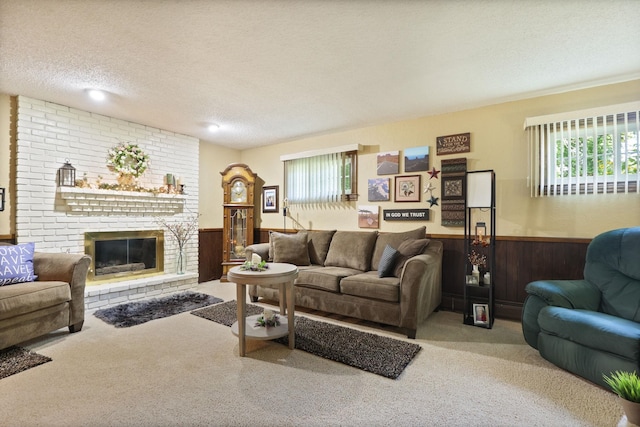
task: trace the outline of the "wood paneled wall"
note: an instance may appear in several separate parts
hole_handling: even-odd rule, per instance
[[[494,284],[495,317],[520,320],[522,305],[526,296],[524,288],[531,281],[545,279],[583,279],[584,262],[589,239],[534,238],[525,237],[498,237],[496,241],[496,271],[491,273]],[[429,238],[442,241],[444,246],[442,287],[443,297],[441,309],[462,312],[463,302],[463,289],[465,277],[465,257],[463,236],[453,235],[430,235]],[[200,240],[200,259],[199,278],[200,282],[218,279],[222,276],[222,229],[202,229],[199,234]],[[254,242],[268,242],[269,229],[256,229]]]

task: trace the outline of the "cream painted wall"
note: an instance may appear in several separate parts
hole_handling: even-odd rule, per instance
[[[11,207],[10,196],[10,165],[9,161],[10,157],[10,140],[11,136],[10,131],[10,120],[11,96],[4,94],[0,94],[0,187],[4,187],[6,192],[5,199],[5,210],[0,212],[0,236],[6,236],[12,233],[10,218]]]
[[[575,196],[558,198],[531,198],[527,182],[527,148],[523,126],[526,117],[627,102],[640,99],[640,79],[630,82],[500,104],[436,116],[427,117],[323,135],[256,149],[246,150],[241,153],[241,161],[247,164],[265,181],[265,185],[279,185],[283,199],[283,169],[280,155],[327,147],[356,143],[366,145],[367,149],[359,156],[359,171],[358,176],[360,201],[336,206],[290,207],[291,216],[305,228],[322,229],[335,228],[357,230],[357,205],[378,204],[380,209],[430,207],[423,193],[420,203],[367,202],[366,187],[368,179],[376,177],[376,153],[420,146],[430,146],[430,164],[440,170],[441,159],[468,157],[468,170],[492,169],[496,172],[497,214],[497,234],[503,236],[526,236],[590,238],[606,230],[640,224],[640,195]],[[440,206],[433,206],[429,222],[380,222],[380,231],[395,231],[426,224],[428,233],[441,234],[463,234],[463,228],[440,226]],[[435,137],[465,132],[471,132],[471,153],[436,157]],[[262,214],[261,221],[255,226],[265,228],[279,228],[283,226],[282,215]],[[436,197],[441,197],[440,179],[431,179],[438,189],[433,192]],[[422,172],[422,186],[428,185],[430,175]],[[288,220],[287,227],[293,228],[292,220]]]
[[[222,204],[223,200],[222,177],[220,173],[231,163],[235,163],[240,161],[240,151],[222,147],[201,141],[199,151],[199,168],[200,174],[199,181],[200,185],[199,196],[199,210],[201,214],[199,224],[200,228],[223,228],[223,213]]]

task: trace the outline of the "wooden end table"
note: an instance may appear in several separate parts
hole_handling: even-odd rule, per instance
[[[298,275],[298,269],[295,265],[283,263],[268,263],[268,269],[261,271],[241,270],[240,266],[234,267],[228,271],[227,277],[230,282],[236,283],[237,291],[237,322],[232,325],[232,332],[239,337],[239,354],[242,358],[246,353],[246,336],[256,339],[274,339],[288,334],[289,348],[293,349],[295,344],[294,316],[295,304],[294,282]],[[247,328],[246,307],[246,285],[253,285],[279,288],[280,312],[282,316],[287,315],[285,328],[285,319],[281,319],[281,325],[277,327],[261,328]],[[250,320],[255,322],[254,317]]]

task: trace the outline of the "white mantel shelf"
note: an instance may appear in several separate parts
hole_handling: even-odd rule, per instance
[[[187,196],[180,194],[173,194],[125,191],[109,190],[74,187],[58,187],[57,192],[66,207],[69,214],[84,215],[122,215],[153,216],[182,213]]]

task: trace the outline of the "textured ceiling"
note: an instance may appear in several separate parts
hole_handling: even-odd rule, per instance
[[[189,0],[185,1],[69,0],[0,0],[0,93],[23,95],[185,134],[220,145],[241,149],[397,120],[438,114],[518,99],[640,78],[640,0],[591,1],[587,0],[458,1],[358,0],[346,1],[243,1]],[[85,88],[102,88],[110,94],[107,101],[99,105],[88,101]],[[212,122],[221,126],[215,135],[205,129]]]

